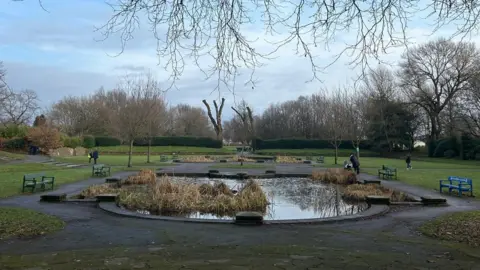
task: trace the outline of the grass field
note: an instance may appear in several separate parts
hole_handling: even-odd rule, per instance
[[[55,186],[70,183],[81,180],[87,179],[91,177],[91,168],[81,168],[83,169],[58,167],[44,164],[34,163],[26,163],[24,164],[4,165],[0,166],[0,198],[3,198],[15,195],[21,194],[22,184],[24,174],[39,172],[45,172],[47,176],[55,176]]]
[[[147,163],[147,159],[146,155],[136,155],[132,157],[132,166],[172,166],[177,164],[171,163],[160,162],[160,158],[159,155],[151,155],[151,163]],[[128,162],[128,155],[100,155],[97,163],[109,165],[114,166],[126,166]],[[70,157],[56,157],[55,160],[68,163],[79,164],[88,164],[88,158],[85,156],[74,156]]]
[[[0,164],[3,163],[5,163],[14,160],[23,160],[25,159],[25,155],[23,154],[12,153],[3,151],[0,151]]]
[[[335,154],[335,149],[265,149],[263,150],[257,150],[255,154],[264,155],[275,156],[279,155],[288,156],[322,156],[329,157],[329,156],[333,157]],[[339,149],[338,152],[339,156],[348,156],[355,150],[351,149]],[[367,156],[374,156],[372,157],[378,156],[378,153],[373,152],[369,151],[364,151],[360,150],[360,155]]]
[[[207,154],[211,155],[224,154],[232,154],[236,152],[235,148],[230,147],[216,148],[194,147],[170,146],[151,146],[151,154],[173,154],[171,153],[180,154]],[[100,154],[127,154],[129,151],[129,146],[123,146],[99,147]],[[132,148],[134,154],[146,154],[148,151],[148,147],[136,146]]]
[[[47,234],[63,229],[65,223],[58,218],[31,210],[15,207],[0,207],[0,240],[1,240],[13,237],[29,237]]]

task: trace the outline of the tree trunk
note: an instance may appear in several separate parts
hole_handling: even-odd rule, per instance
[[[148,141],[147,156],[147,163],[151,163],[150,159],[151,153],[151,139],[150,137]]]
[[[335,147],[335,165],[339,164],[338,163],[338,144],[336,144]]]
[[[133,146],[133,142],[135,141],[131,140],[130,142],[129,151],[128,158],[128,162],[127,167],[132,167],[132,160]]]

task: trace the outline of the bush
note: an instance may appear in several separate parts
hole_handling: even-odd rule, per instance
[[[40,148],[44,153],[48,153],[50,150],[59,148],[63,146],[60,134],[58,130],[44,125],[36,127],[30,129],[27,136],[31,143],[36,146]]]
[[[117,138],[113,137],[101,136],[97,137],[95,137],[95,146],[117,146],[121,145],[121,141]]]
[[[300,139],[283,139],[267,140],[255,139],[255,143],[256,149],[334,149],[331,143],[327,140],[318,140]],[[353,143],[349,140],[345,140],[340,143],[339,149],[354,149]],[[360,149],[367,150],[371,148],[370,142],[366,141],[362,141],[360,144]]]
[[[0,128],[0,137],[7,138],[7,139],[14,138],[24,138],[27,134],[29,127],[24,125],[18,125],[10,124]]]
[[[434,151],[433,154],[434,157],[444,157],[444,153],[448,150],[452,150],[456,153],[457,152],[457,148],[456,139],[454,138],[448,138],[438,141],[437,143]]]
[[[95,138],[93,136],[87,135],[85,136],[83,136],[83,145],[81,145],[85,148],[89,149],[95,147]]]
[[[178,136],[176,137],[156,137],[152,138],[151,143],[152,146],[187,146],[196,147],[217,148],[222,148],[223,144],[222,141],[218,140],[208,137],[189,137]],[[148,139],[138,139],[134,141],[134,146],[148,146]]]
[[[11,150],[21,150],[26,148],[26,142],[24,137],[20,137],[22,138],[13,138],[3,141],[3,148]]]
[[[449,158],[453,158],[457,156],[457,154],[454,150],[450,149],[448,151],[447,149],[444,153],[444,157]]]
[[[74,148],[81,146],[82,146],[83,143],[82,138],[78,137],[71,137],[65,136],[61,138],[63,139],[62,140],[63,144],[65,147]]]

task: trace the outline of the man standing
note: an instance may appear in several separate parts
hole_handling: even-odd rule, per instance
[[[361,173],[360,172],[359,168],[360,164],[357,158],[353,152],[350,156],[350,161],[352,165],[352,166],[357,174]]]

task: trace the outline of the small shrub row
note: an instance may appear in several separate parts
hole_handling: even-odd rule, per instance
[[[222,148],[223,144],[222,141],[218,140],[208,137],[195,137],[181,136],[169,137],[165,136],[163,137],[155,137],[150,140],[151,146],[186,146],[195,147],[218,148]],[[149,139],[139,139],[134,141],[134,146],[149,146]]]
[[[334,149],[330,141],[326,140],[302,139],[294,139],[296,138],[288,139],[262,140],[257,138],[255,141],[255,145],[256,149]],[[353,143],[349,140],[345,140],[340,143],[339,149],[354,149]],[[360,144],[360,149],[367,150],[371,148],[371,144],[367,141],[361,141]]]

